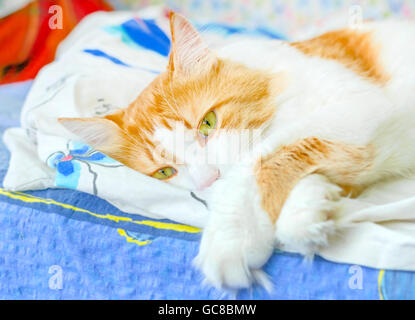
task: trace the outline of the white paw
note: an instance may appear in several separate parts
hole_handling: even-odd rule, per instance
[[[220,289],[240,289],[250,287],[253,283],[258,282],[265,287],[269,289],[269,284],[266,280],[266,275],[261,271],[261,267],[266,263],[272,253],[274,248],[273,235],[273,229],[268,231],[269,236],[243,234],[237,226],[234,227],[223,221],[215,221],[206,228],[203,234],[199,252],[194,261],[194,265],[201,270],[205,277],[206,282]]]
[[[243,180],[235,186],[225,183],[219,182],[212,199],[211,213],[208,224],[204,230],[198,254],[194,261],[195,266],[201,270],[209,284],[221,289],[238,289],[250,287],[253,283],[258,282],[269,290],[270,284],[261,269],[273,252],[275,245],[274,234],[275,230],[267,214],[260,209],[259,200],[255,198],[252,188],[247,187]]]
[[[341,188],[336,185],[331,183],[325,176],[314,174],[302,179],[291,192],[281,212],[276,224],[276,239],[282,249],[300,253],[308,257],[312,257],[319,249],[328,245],[329,237],[336,232],[336,217],[341,208],[339,204]]]

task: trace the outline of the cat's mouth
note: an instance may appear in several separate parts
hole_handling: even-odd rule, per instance
[[[193,192],[190,192],[191,197],[200,202],[207,208],[208,208],[208,206],[207,201],[199,197],[192,191]]]

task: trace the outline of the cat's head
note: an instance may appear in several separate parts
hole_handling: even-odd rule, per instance
[[[273,76],[266,72],[252,69],[231,61],[218,58],[204,43],[197,32],[186,19],[175,13],[170,13],[170,21],[172,45],[167,70],[161,74],[126,108],[104,117],[88,118],[60,118],[60,122],[68,129],[76,134],[85,142],[129,167],[149,176],[189,189],[197,188],[202,189],[209,187],[214,181],[239,159],[238,155],[244,154],[252,141],[252,130],[262,128],[272,117],[275,111],[273,100],[276,90]]]

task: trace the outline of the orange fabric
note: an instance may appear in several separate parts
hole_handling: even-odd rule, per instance
[[[50,63],[54,59],[57,46],[70,32],[83,17],[90,13],[100,10],[108,11],[112,10],[111,6],[107,4],[104,0],[38,0],[32,2],[18,11],[0,20],[0,84],[26,80],[34,78],[39,70],[46,64]],[[54,17],[55,11],[49,12],[49,8],[54,5],[58,5],[62,10],[62,29],[51,29],[48,22]]]
[[[0,65],[3,66],[23,62],[28,56],[29,52],[22,52],[20,51],[24,43],[30,41],[27,37],[29,26],[34,17],[31,13],[38,8],[37,2],[35,2],[28,5],[24,8],[13,14],[1,20],[0,21]],[[36,34],[33,38],[32,41],[36,36]]]

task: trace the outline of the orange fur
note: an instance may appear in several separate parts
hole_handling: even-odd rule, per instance
[[[347,29],[332,31],[312,39],[300,42],[293,42],[291,45],[307,55],[319,57],[325,59],[335,60],[349,68],[361,76],[365,77],[379,84],[384,84],[389,80],[389,76],[384,70],[379,60],[378,54],[379,50],[378,46],[373,42],[371,33]]]
[[[371,146],[364,147],[354,146],[341,143],[336,143],[316,138],[306,138],[291,145],[282,147],[268,156],[263,158],[257,163],[256,170],[256,177],[262,201],[262,207],[269,215],[272,221],[275,223],[286,200],[293,187],[303,178],[310,174],[317,173],[323,174],[331,180],[344,188],[345,192],[356,195],[360,188],[358,183],[359,175],[363,174],[371,167],[374,155]]]
[[[210,110],[215,110],[219,120],[217,129],[253,129],[258,128],[271,119],[275,111],[275,105],[272,101],[277,89],[274,78],[270,75],[263,72],[249,69],[241,65],[218,59],[214,67],[194,76],[182,77],[174,77],[168,72],[164,73],[155,79],[138,97],[127,109],[105,117],[120,126],[121,145],[114,145],[112,150],[104,150],[113,158],[136,170],[149,175],[161,167],[168,165],[175,165],[167,159],[171,156],[161,157],[154,157],[153,151],[158,143],[153,136],[154,130],[160,126],[171,130],[175,122],[183,122],[186,127],[196,131],[204,115]]]

